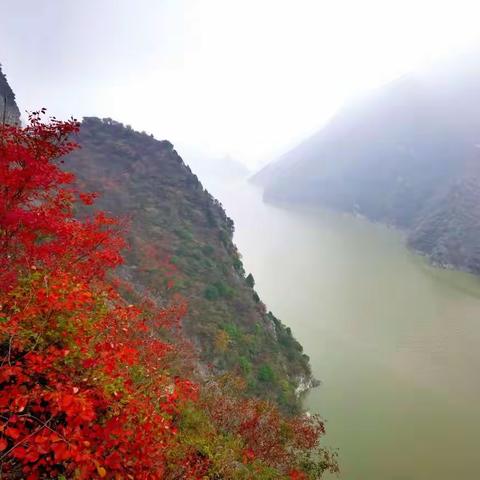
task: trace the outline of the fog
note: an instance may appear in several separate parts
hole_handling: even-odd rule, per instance
[[[90,116],[109,117],[170,141],[235,222],[235,242],[243,256],[245,271],[255,274],[255,288],[264,303],[290,327],[309,356],[313,374],[323,384],[308,395],[304,406],[328,419],[326,445],[339,449],[342,479],[467,480],[478,478],[478,438],[480,387],[478,380],[480,324],[480,279],[464,272],[434,268],[428,260],[480,274],[480,169],[478,162],[480,119],[480,66],[471,52],[480,51],[479,0],[143,0],[1,0],[0,61],[22,111],[45,107],[58,118]],[[231,248],[223,241],[226,229],[213,220],[206,236],[193,234],[206,230],[210,201],[188,211],[202,192],[168,152],[168,157],[183,174],[166,187],[149,174],[147,154],[127,148],[125,163],[138,153],[145,186],[125,175],[125,192],[112,181],[119,200],[108,205],[126,206],[133,220],[141,209],[148,212],[133,248],[162,246],[171,237],[192,237],[192,255],[189,242],[171,249],[188,263],[215,238],[223,252]],[[229,271],[234,259],[236,284],[241,285],[237,256],[203,263],[215,287],[217,271]],[[285,168],[272,167],[259,183],[265,191],[239,180],[288,151],[282,158]],[[185,277],[197,298],[208,284],[189,282],[205,270],[192,261]],[[228,333],[221,306],[214,323],[206,323],[204,333]],[[109,157],[113,134],[98,153],[102,161],[123,160],[123,153]],[[343,112],[319,135],[314,134],[339,111]],[[446,57],[450,67],[431,68]],[[235,316],[244,308],[234,296]],[[409,252],[405,241],[428,258]],[[401,226],[402,233],[385,225]]]
[[[254,170],[318,129],[348,100],[442,56],[452,55],[479,42],[478,21],[480,8],[475,1],[399,1],[363,0],[310,1],[142,0],[33,1],[3,0],[0,34],[0,61],[15,92],[22,111],[45,107],[59,117],[94,115],[113,118],[172,141],[180,152],[196,152],[195,156],[222,158],[227,155]]]

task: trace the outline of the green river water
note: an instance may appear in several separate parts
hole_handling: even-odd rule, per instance
[[[212,189],[236,223],[235,240],[242,254],[247,272],[253,272],[259,294],[268,307],[291,328],[310,357],[315,376],[322,381],[321,386],[310,393],[306,400],[307,409],[319,413],[326,419],[327,433],[323,444],[338,448],[342,480],[480,480],[480,280],[464,273],[433,268],[423,259],[406,250],[399,232],[364,220],[322,210],[304,210],[286,209],[264,204],[259,191],[250,186],[240,185],[227,189]]]

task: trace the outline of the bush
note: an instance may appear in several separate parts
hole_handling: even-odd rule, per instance
[[[185,228],[177,228],[175,231],[176,235],[180,238],[184,240],[193,240],[193,236],[191,232]]]
[[[260,368],[257,376],[259,381],[267,383],[271,383],[275,380],[275,375],[272,369],[269,364],[265,364],[260,367]]]
[[[240,333],[237,326],[235,324],[229,323],[224,326],[224,329],[232,339],[238,339],[240,335]]]
[[[234,269],[242,275],[244,275],[245,271],[244,270],[243,264],[240,258],[239,257],[235,257],[233,264]]]
[[[201,250],[202,250],[203,253],[208,256],[212,256],[214,252],[214,247],[211,245],[204,245]]]
[[[227,298],[233,296],[234,290],[223,282],[221,281],[217,281],[214,285],[216,288],[220,296]]]
[[[208,300],[212,301],[217,300],[220,296],[218,290],[215,285],[211,285],[207,286],[204,292],[204,297]]]
[[[251,374],[252,367],[251,363],[246,357],[242,356],[240,357],[239,358],[239,364],[242,371],[245,375],[248,375],[250,372]]]

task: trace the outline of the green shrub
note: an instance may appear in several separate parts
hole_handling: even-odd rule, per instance
[[[178,237],[184,240],[193,240],[193,236],[191,232],[188,229],[184,228],[179,228],[175,229],[175,232]]]
[[[223,328],[228,334],[232,339],[238,340],[240,333],[238,329],[237,325],[230,323],[228,324],[226,324]]]
[[[215,285],[208,285],[205,290],[204,293],[204,297],[208,300],[212,301],[217,300],[220,296],[219,292]]]
[[[259,381],[267,383],[271,383],[274,381],[275,375],[272,369],[269,364],[264,364],[259,369],[257,377]]]
[[[243,275],[244,275],[244,269],[243,264],[239,257],[236,257],[233,262],[233,266],[236,271]]]
[[[240,357],[239,358],[239,364],[242,371],[245,375],[247,375],[251,372],[252,368],[251,362],[246,358],[247,357],[242,356]]]
[[[211,257],[214,252],[214,247],[210,245],[204,245],[201,249],[204,254]]]
[[[234,290],[223,282],[221,281],[217,281],[214,285],[216,288],[220,296],[227,298],[233,296]]]
[[[221,281],[218,281],[212,284],[211,284],[205,289],[204,294],[205,298],[209,300],[216,300],[219,298],[229,298],[233,296],[234,290]]]

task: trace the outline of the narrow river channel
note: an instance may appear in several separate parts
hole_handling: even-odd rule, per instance
[[[406,250],[399,232],[357,218],[321,210],[300,210],[281,208],[263,203],[260,191],[248,185],[239,184],[235,187],[212,189],[236,224],[235,240],[242,254],[247,271],[253,273],[259,294],[268,307],[291,328],[310,357],[314,373],[323,383],[306,398],[306,405],[312,411],[319,412],[327,421],[327,433],[324,443],[338,448],[343,480],[474,480],[480,478],[479,432],[480,428],[480,280],[464,273],[432,268],[426,261]]]

